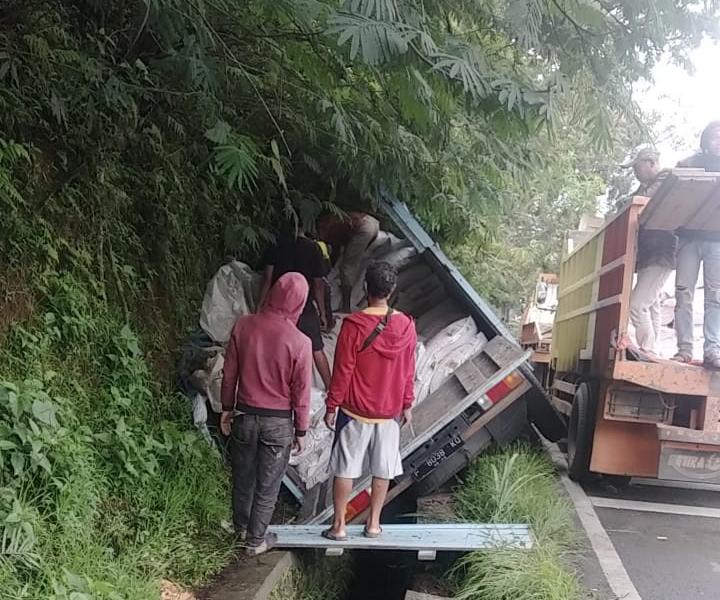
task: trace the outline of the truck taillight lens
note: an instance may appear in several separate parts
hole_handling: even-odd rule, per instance
[[[346,520],[351,521],[356,516],[364,511],[370,505],[370,488],[362,491],[355,496],[348,504],[346,510]]]
[[[480,402],[483,409],[487,410],[506,396],[521,384],[523,380],[522,376],[518,371],[514,371],[488,391],[483,397]]]

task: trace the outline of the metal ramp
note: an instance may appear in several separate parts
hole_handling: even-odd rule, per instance
[[[383,532],[380,537],[372,539],[363,536],[363,525],[347,525],[348,538],[340,543],[322,538],[321,533],[328,525],[293,525],[271,526],[268,530],[278,535],[276,547],[300,549],[325,549],[327,555],[341,555],[345,549],[354,550],[402,550],[418,552],[418,560],[434,560],[438,551],[456,551],[463,552],[504,547],[530,549],[533,545],[532,533],[528,525],[518,524],[393,524],[383,526]]]

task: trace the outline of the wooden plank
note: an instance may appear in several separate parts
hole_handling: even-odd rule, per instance
[[[557,390],[568,394],[572,396],[575,394],[576,386],[574,384],[557,378],[553,380],[552,388]]]
[[[648,229],[673,231],[682,227],[713,231],[720,230],[720,223],[717,218],[720,214],[716,210],[712,210],[707,204],[717,207],[720,197],[716,192],[720,174],[696,170],[676,169],[666,179],[650,201],[640,217],[641,224]],[[700,219],[702,215],[713,218]]]
[[[597,301],[590,305],[583,307],[571,312],[559,319],[556,319],[555,323],[564,322],[582,315],[594,312],[602,308],[620,303],[623,296],[622,294],[618,294],[599,301]]]
[[[498,366],[502,366],[516,359],[520,353],[519,346],[502,336],[498,335],[489,341],[483,349],[484,353],[492,359]]]
[[[702,429],[706,432],[720,432],[720,398],[712,396],[707,396],[705,403],[704,420]]]
[[[505,547],[528,549],[532,548],[533,542],[530,526],[523,524],[388,524],[383,526],[383,533],[377,538],[367,538],[363,536],[364,525],[347,525],[347,540],[340,542],[331,541],[321,536],[321,532],[327,528],[323,525],[271,525],[268,531],[277,535],[276,548],[332,548],[355,549],[428,551],[467,551]]]
[[[662,441],[670,441],[696,444],[715,445],[720,446],[720,432],[714,431],[708,431],[696,430],[659,423],[657,423],[657,430],[658,438]]]
[[[553,395],[551,395],[551,402],[554,408],[563,415],[570,416],[572,409],[572,403]]]
[[[649,363],[637,361],[619,360],[614,362],[612,375],[613,379],[624,381],[663,392],[701,396],[709,395],[711,388],[711,383],[715,378],[720,379],[720,373],[710,371],[698,366],[682,364],[671,360]]]
[[[468,360],[457,368],[454,374],[467,393],[470,393],[481,386],[487,379],[487,378],[477,365],[472,360]]]

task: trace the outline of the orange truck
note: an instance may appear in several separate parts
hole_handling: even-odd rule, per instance
[[[630,320],[630,300],[634,277],[638,228],[671,231],[681,227],[720,232],[720,174],[688,169],[678,169],[672,172],[652,198],[635,197],[621,210],[572,249],[561,263],[550,360],[546,367],[545,380],[555,408],[566,417],[568,424],[567,451],[570,477],[580,481],[590,473],[602,474],[621,482],[637,477],[720,484],[720,372],[707,370],[698,364],[686,365],[665,359],[650,361],[628,351]]]

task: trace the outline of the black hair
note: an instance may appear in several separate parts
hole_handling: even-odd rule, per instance
[[[709,138],[713,131],[720,128],[720,120],[716,120],[709,123],[704,129],[701,135],[700,143],[701,149],[705,152],[709,152],[708,145]]]
[[[386,298],[390,296],[397,284],[397,269],[390,263],[383,261],[374,261],[367,268],[365,277],[368,296],[376,298]]]

